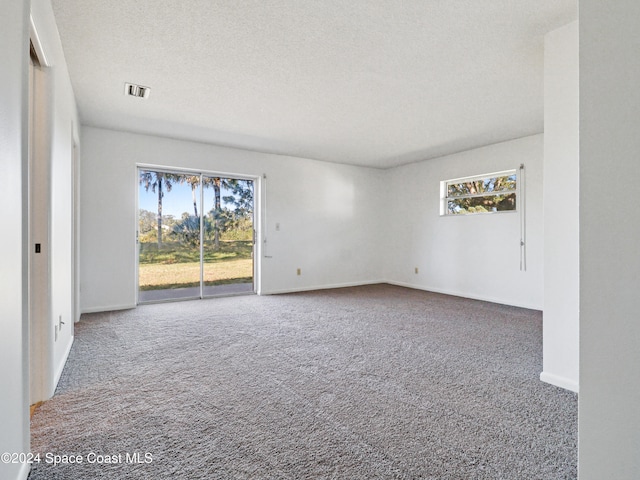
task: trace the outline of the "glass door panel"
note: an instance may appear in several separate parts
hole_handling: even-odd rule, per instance
[[[203,188],[204,235],[203,242],[203,296],[225,295],[254,292],[253,265],[254,237],[254,183],[250,180],[207,176],[203,176],[202,182]]]
[[[141,303],[155,301],[191,298],[201,298],[200,228],[201,224],[199,205],[201,196],[200,175],[139,169],[139,221],[138,230],[139,264],[138,299]]]

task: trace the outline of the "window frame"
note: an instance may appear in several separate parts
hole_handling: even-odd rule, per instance
[[[489,173],[444,180],[440,181],[440,216],[447,217],[457,217],[492,214],[513,213],[518,212],[520,195],[520,177],[517,169],[510,169],[501,171]],[[513,209],[509,210],[500,210],[481,212],[474,212],[454,213],[450,212],[448,205],[451,200],[459,199],[489,197],[496,196],[506,194],[515,194],[515,204]],[[449,196],[449,185],[494,178],[515,176],[515,186],[513,189],[473,194],[455,195]]]

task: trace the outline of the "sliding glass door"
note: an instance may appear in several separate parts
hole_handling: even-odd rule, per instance
[[[254,226],[253,221],[253,181],[248,180],[208,176],[203,176],[203,206],[208,210],[205,217],[206,223],[203,245],[203,296],[231,293],[254,292],[253,277]]]
[[[254,292],[253,264],[254,248],[253,236],[254,184],[252,180],[222,177],[202,174],[139,168],[139,211],[138,234],[139,255],[138,262],[138,299],[139,303]]]

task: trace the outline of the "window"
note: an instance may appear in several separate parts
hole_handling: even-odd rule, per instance
[[[495,173],[463,178],[441,181],[441,215],[460,215],[512,211],[516,211],[516,198],[517,178],[516,169]]]

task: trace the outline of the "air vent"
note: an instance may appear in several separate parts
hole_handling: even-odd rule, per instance
[[[150,93],[150,88],[143,86],[129,83],[125,83],[125,95],[141,98],[148,98]]]

